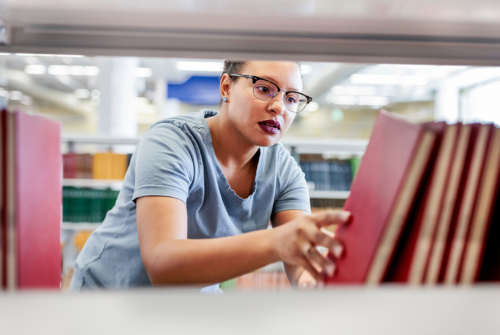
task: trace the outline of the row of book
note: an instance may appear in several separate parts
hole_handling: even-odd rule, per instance
[[[63,178],[71,179],[75,178],[94,179],[123,180],[126,172],[130,163],[131,154],[120,154],[109,152],[90,154],[79,154],[72,152],[63,155]]]
[[[388,112],[380,111],[372,135],[344,208],[353,214],[351,224],[338,226],[336,237],[346,246],[345,258],[337,259],[338,271],[336,276],[328,279],[328,283],[358,283],[377,284],[387,282],[417,284],[468,284],[500,280],[500,197],[499,192],[500,170],[500,129],[491,124],[447,124],[443,122],[412,124]]]
[[[63,186],[63,222],[86,223],[101,223],[104,219],[107,212],[115,205],[119,192],[111,189],[95,189]]]
[[[327,208],[335,209],[339,209],[343,208],[345,203],[345,199],[320,199],[312,198],[314,199],[310,199],[311,208],[314,210],[323,210]]]
[[[351,186],[355,171],[355,169],[359,164],[359,158],[354,158],[346,160],[334,159],[325,160],[320,154],[300,154],[300,165],[304,173],[310,189],[315,190],[349,191]]]
[[[61,124],[40,116],[2,110],[0,114],[0,288],[10,290],[43,288],[48,289],[59,289],[61,280],[61,250],[60,246],[61,202]]]

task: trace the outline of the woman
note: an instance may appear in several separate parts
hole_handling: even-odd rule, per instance
[[[348,222],[349,213],[340,211],[325,211],[311,215],[308,192],[303,173],[293,159],[278,142],[287,131],[296,115],[312,99],[300,93],[303,87],[299,64],[292,62],[274,62],[262,61],[236,62],[226,61],[220,83],[220,91],[223,101],[219,114],[206,110],[188,115],[163,120],[152,126],[137,146],[115,206],[107,215],[105,221],[91,236],[77,259],[72,285],[73,290],[173,284],[216,284],[252,271],[277,261],[283,261],[290,283],[297,286],[321,285],[325,274],[334,275],[335,263],[320,253],[315,246],[328,247],[336,257],[341,257],[343,246],[320,227]],[[275,229],[266,230],[270,218]]]

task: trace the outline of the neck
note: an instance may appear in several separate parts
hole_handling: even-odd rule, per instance
[[[227,114],[227,110],[221,107],[221,111],[215,116],[206,120],[210,128],[214,150],[220,164],[227,168],[234,169],[240,169],[251,163],[259,147],[251,143],[246,139],[232,126]]]

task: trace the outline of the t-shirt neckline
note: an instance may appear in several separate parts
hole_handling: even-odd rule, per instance
[[[237,195],[231,188],[224,174],[223,173],[215,153],[210,128],[205,118],[214,116],[218,113],[210,110],[201,110],[200,114],[205,130],[203,138],[207,151],[209,154],[216,172],[218,184],[223,194],[229,199],[238,204],[250,201],[256,192],[260,181],[261,171],[264,164],[264,156],[265,148],[259,147],[259,159],[251,194],[247,198],[243,198]]]

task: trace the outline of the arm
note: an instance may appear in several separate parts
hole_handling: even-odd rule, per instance
[[[281,260],[288,264],[301,266],[309,271],[317,281],[322,281],[322,275],[312,266],[313,262],[323,267],[329,262],[313,248],[305,255],[303,250],[306,245],[324,245],[333,248],[337,241],[320,232],[320,227],[347,221],[348,217],[343,212],[327,211],[298,218],[275,229],[258,231],[231,237],[197,240],[187,239],[187,214],[185,204],[180,200],[169,197],[146,196],[137,199],[137,225],[140,249],[143,263],[153,285],[189,283],[207,284],[221,282],[255,270],[273,262]]]

